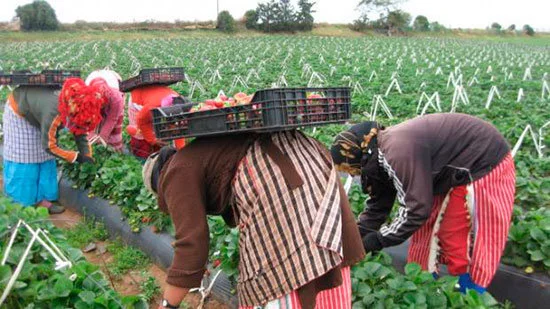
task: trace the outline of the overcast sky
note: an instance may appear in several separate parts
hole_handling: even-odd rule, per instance
[[[509,0],[410,0],[400,7],[414,16],[421,14],[427,16],[430,21],[435,20],[446,26],[456,28],[484,28],[495,21],[506,27],[511,24],[515,24],[519,27],[527,23],[539,30],[550,31],[550,0],[523,0],[519,1]],[[152,19],[160,21],[173,21],[177,19],[187,21],[216,19],[216,0],[201,0],[197,1],[183,0],[47,0],[57,12],[58,19],[62,22],[69,23],[76,20],[97,21],[114,21],[123,22],[142,21]],[[358,14],[356,7],[359,0],[317,0],[315,18],[317,22],[342,23],[348,23],[357,18]],[[255,8],[258,3],[265,0],[219,0],[220,10],[228,10],[237,18],[242,16],[246,10]],[[32,0],[0,0],[0,21],[7,21],[11,19],[17,6],[32,2]]]

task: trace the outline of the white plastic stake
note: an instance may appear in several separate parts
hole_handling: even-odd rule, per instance
[[[542,86],[541,99],[543,99],[544,101],[545,97],[546,97],[550,98],[550,88],[547,80],[543,80]]]
[[[373,78],[377,78],[378,76],[376,72],[376,71],[373,70],[369,78],[369,82],[371,82]]]
[[[398,79],[393,79],[386,91],[385,96],[386,98],[389,95],[390,91],[394,88],[396,88],[399,93],[402,94],[402,91],[397,80]]]
[[[532,67],[527,67],[525,70],[523,78],[523,81],[530,80],[532,79],[531,68]]]
[[[379,105],[382,109],[386,114],[389,119],[393,119],[393,116],[390,110],[384,101],[381,95],[375,95],[373,99],[373,104],[371,108],[371,114],[370,112],[371,120],[371,121],[375,121]]]
[[[532,140],[535,145],[536,150],[539,156],[541,159],[543,155],[542,150],[545,147],[540,147],[543,146],[539,144],[540,139],[533,130],[531,125],[527,125],[520,137],[515,145],[512,150],[512,156],[514,157],[521,146],[522,144],[524,139],[528,132],[530,132]],[[548,125],[548,123],[544,125]]]
[[[518,92],[517,101],[518,103],[523,99],[525,95],[524,96],[524,92],[523,88],[520,88]]]
[[[495,95],[500,99],[501,99],[501,97],[499,93],[498,89],[496,86],[492,86],[489,93],[487,101],[485,107],[486,109],[490,109],[489,108]]]

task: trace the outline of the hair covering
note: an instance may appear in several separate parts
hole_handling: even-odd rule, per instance
[[[95,130],[102,120],[101,113],[101,109],[106,99],[97,86],[87,86],[81,78],[70,78],[65,81],[59,96],[58,110],[62,119],[64,126],[70,130],[75,135],[82,135]]]
[[[177,97],[179,96],[175,94],[170,94],[166,96],[161,100],[161,107],[168,107],[173,105],[173,100],[176,96]]]
[[[361,176],[361,180],[363,192],[367,193],[371,196],[376,196],[383,190],[393,186],[387,173],[383,171],[378,162],[378,148],[377,137],[379,130],[384,129],[375,122],[365,122],[354,126],[347,131],[342,132],[336,137],[331,149],[331,153],[336,167],[339,171]]]
[[[378,133],[378,123],[369,121],[352,126],[348,131],[341,132],[336,137],[331,148],[332,157],[337,169],[340,171],[356,175],[360,172],[362,165],[364,159],[373,153],[373,149],[376,144],[376,137]]]
[[[167,161],[177,152],[176,149],[170,146],[164,146],[160,151],[153,154],[149,156],[144,165],[142,171],[142,175],[144,184],[147,189],[151,192],[156,195],[158,188],[158,182],[161,171]]]
[[[100,78],[98,79],[103,79],[107,84],[108,86],[117,90],[119,90],[119,82],[122,80],[119,74],[114,71],[110,70],[96,70],[91,73],[88,76],[85,81],[86,85],[91,85],[94,80]]]

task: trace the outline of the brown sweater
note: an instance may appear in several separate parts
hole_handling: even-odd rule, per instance
[[[187,288],[199,287],[207,264],[209,245],[209,232],[207,222],[207,215],[222,215],[228,224],[235,225],[229,205],[232,197],[232,181],[240,162],[255,139],[255,135],[239,135],[228,137],[214,137],[197,139],[174,155],[165,165],[161,173],[158,186],[159,206],[162,210],[170,214],[176,230],[175,255],[172,265],[169,270],[167,282],[172,285]],[[341,202],[343,221],[343,230],[344,266],[354,265],[364,257],[364,252],[357,226],[344,191],[341,186]],[[314,308],[315,296],[320,291],[340,285],[342,280],[339,267],[299,289],[300,300],[304,308]]]
[[[366,210],[360,217],[359,227],[363,235],[371,231],[378,231],[378,239],[383,247],[393,246],[401,243],[412,235],[430,216],[434,196],[444,195],[453,187],[469,184],[485,176],[501,162],[510,151],[507,142],[494,126],[480,119],[464,114],[433,114],[413,119],[381,131],[378,138],[379,164],[389,176],[394,186],[386,188],[375,197],[368,200]],[[380,228],[387,218],[396,198],[403,207],[394,221],[387,226]]]

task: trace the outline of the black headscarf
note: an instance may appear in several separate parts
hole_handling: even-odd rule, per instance
[[[369,121],[352,126],[348,131],[342,132],[338,134],[331,148],[331,153],[335,164],[338,170],[349,173],[352,172],[360,171],[363,192],[367,193],[372,196],[376,195],[383,188],[387,186],[391,186],[388,175],[384,172],[379,164],[378,146],[377,137],[379,130],[384,129],[375,122]]]

